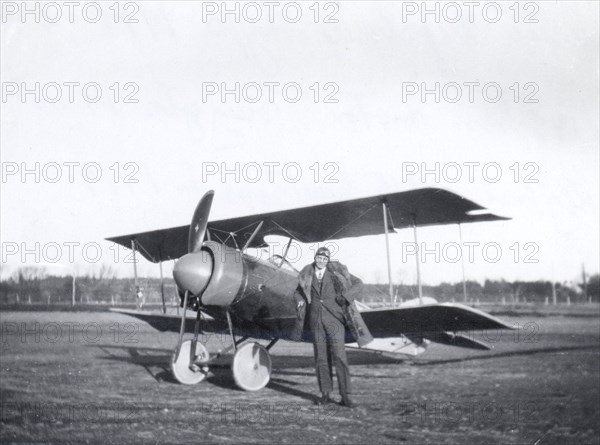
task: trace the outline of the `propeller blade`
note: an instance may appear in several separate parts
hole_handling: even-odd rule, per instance
[[[195,210],[190,226],[188,237],[188,252],[193,253],[198,251],[201,249],[206,230],[211,207],[214,195],[214,191],[210,189],[202,198],[199,202]]]

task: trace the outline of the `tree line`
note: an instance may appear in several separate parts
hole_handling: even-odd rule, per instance
[[[109,303],[113,304],[134,303],[136,299],[136,286],[133,278],[117,278],[110,269],[102,269],[96,274],[73,277],[48,275],[38,268],[28,267],[17,270],[10,278],[0,281],[0,304],[31,303],[41,304],[70,303]],[[591,276],[583,283],[572,285],[547,281],[523,281],[485,280],[483,284],[476,281],[466,281],[467,302],[494,302],[498,303],[547,302],[552,303],[555,297],[558,303],[600,302],[600,275],[596,274]],[[423,295],[434,298],[441,302],[464,302],[463,282],[422,286]],[[162,302],[160,278],[140,278],[138,282],[147,303],[158,303]],[[390,302],[389,289],[388,284],[365,284],[363,295],[364,302]],[[418,298],[418,291],[416,285],[395,285],[393,290],[395,302]],[[167,303],[176,301],[176,288],[173,279],[169,277],[164,279],[163,290]]]
[[[465,302],[465,292],[467,302],[508,303],[551,303],[555,300],[559,303],[566,303],[600,302],[600,274],[590,276],[585,285],[579,283],[574,286],[563,283],[554,283],[542,280],[536,281],[525,281],[485,280],[483,284],[476,281],[466,281],[464,287],[462,282],[454,283],[443,282],[438,285],[422,285],[422,291],[424,296],[432,297],[441,302]],[[366,302],[390,301],[389,286],[385,284],[366,285],[371,291],[365,292],[368,296]],[[418,298],[418,288],[414,285],[398,285],[393,287],[394,299],[397,302]]]

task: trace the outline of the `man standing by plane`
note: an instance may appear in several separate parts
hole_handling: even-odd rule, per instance
[[[299,276],[299,285],[294,296],[297,305],[299,333],[303,332],[305,315],[308,310],[309,319],[308,323],[314,347],[316,370],[321,396],[317,401],[319,405],[334,402],[330,397],[333,387],[332,379],[333,375],[332,369],[335,365],[342,406],[352,408],[355,404],[350,400],[351,382],[345,348],[346,326],[350,329],[359,345],[363,346],[373,339],[354,304],[354,299],[350,290],[353,286],[352,279],[346,267],[338,262],[330,262],[330,250],[322,246],[316,252],[315,261],[302,269]]]

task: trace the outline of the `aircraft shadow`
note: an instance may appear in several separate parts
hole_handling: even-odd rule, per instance
[[[298,383],[293,382],[286,380],[272,377],[267,387],[276,391],[292,396],[315,402],[318,397],[314,394],[299,390],[287,385],[298,385]],[[285,385],[281,383],[287,384]]]
[[[500,353],[457,358],[438,360],[432,360],[420,359],[412,364],[415,366],[432,366],[451,363],[462,362],[477,360],[485,360],[521,356],[525,356],[546,353],[582,350],[600,350],[600,345],[588,345],[586,346],[572,346],[558,347],[540,348],[517,351],[509,351]]]
[[[129,346],[122,346],[94,344],[87,347],[99,348],[105,355],[98,357],[107,360],[133,364],[141,367],[158,382],[164,382],[178,384],[170,372],[170,365],[173,351],[169,349]],[[271,380],[267,387],[291,395],[314,401],[314,395],[292,388],[298,384],[285,378],[289,376],[314,377],[314,358],[310,355],[303,356],[297,355],[271,355],[273,371]],[[225,355],[218,359],[210,366],[211,372],[206,381],[217,386],[228,389],[239,390],[232,377],[230,369],[231,355]],[[349,365],[382,364],[396,364],[405,359],[389,357],[376,353],[350,350],[348,354]],[[357,375],[355,377],[369,377]]]
[[[170,365],[173,351],[166,349],[159,349],[143,347],[134,347],[107,345],[89,345],[99,349],[107,355],[99,358],[107,360],[130,363],[144,368],[157,382],[178,383],[171,374]],[[278,374],[285,374],[285,371],[280,371],[280,367],[294,367],[313,366],[310,357],[288,356],[274,356],[273,375],[267,387],[276,391],[311,401],[315,400],[315,395],[293,388],[298,383],[277,377]],[[206,378],[206,382],[225,389],[241,391],[236,385],[231,374],[230,366],[227,362],[231,360],[231,355],[218,359],[210,366],[211,374]],[[290,373],[290,375],[297,374],[307,376],[313,376],[314,372]],[[116,354],[111,350],[120,350],[121,354]],[[158,372],[152,368],[161,368]],[[125,351],[128,355],[121,355]]]
[[[140,347],[116,346],[112,345],[87,345],[90,347],[95,347],[107,354],[98,358],[114,361],[130,363],[144,368],[148,374],[154,378],[158,382],[162,382],[177,383],[170,371],[170,364],[173,350]],[[128,355],[114,354],[113,349],[122,351],[126,351]],[[158,372],[153,372],[151,368],[157,367],[162,369]]]
[[[371,352],[348,350],[348,360],[350,365],[396,365],[403,362],[412,366],[434,366],[478,360],[486,360],[549,353],[584,350],[599,350],[600,345],[586,345],[584,346],[573,346],[540,348],[517,351],[509,351],[492,354],[485,354],[438,360],[434,359],[430,360],[419,358],[415,359],[402,357],[397,358]],[[100,349],[104,354],[101,359],[133,364],[142,367],[155,381],[175,384],[179,384],[172,375],[170,365],[173,351],[169,349],[162,349],[143,347],[105,345],[87,345]],[[292,377],[314,377],[314,360],[313,356],[285,355],[272,355],[273,372],[272,377],[267,387],[276,391],[292,396],[314,401],[316,395],[293,388],[299,384],[287,378]],[[236,385],[232,376],[230,368],[231,355],[225,355],[214,362],[210,367],[211,372],[205,381],[211,384],[225,389],[241,391]],[[368,374],[361,375],[353,373],[354,378],[369,378]]]

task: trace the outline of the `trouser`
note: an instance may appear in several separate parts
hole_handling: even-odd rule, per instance
[[[310,326],[313,337],[313,342],[316,365],[316,372],[321,393],[332,393],[333,385],[333,375],[332,368],[335,366],[339,389],[341,395],[351,394],[351,382],[349,368],[347,361],[345,346],[345,327],[341,320],[332,314],[318,302],[314,302],[310,314]]]

